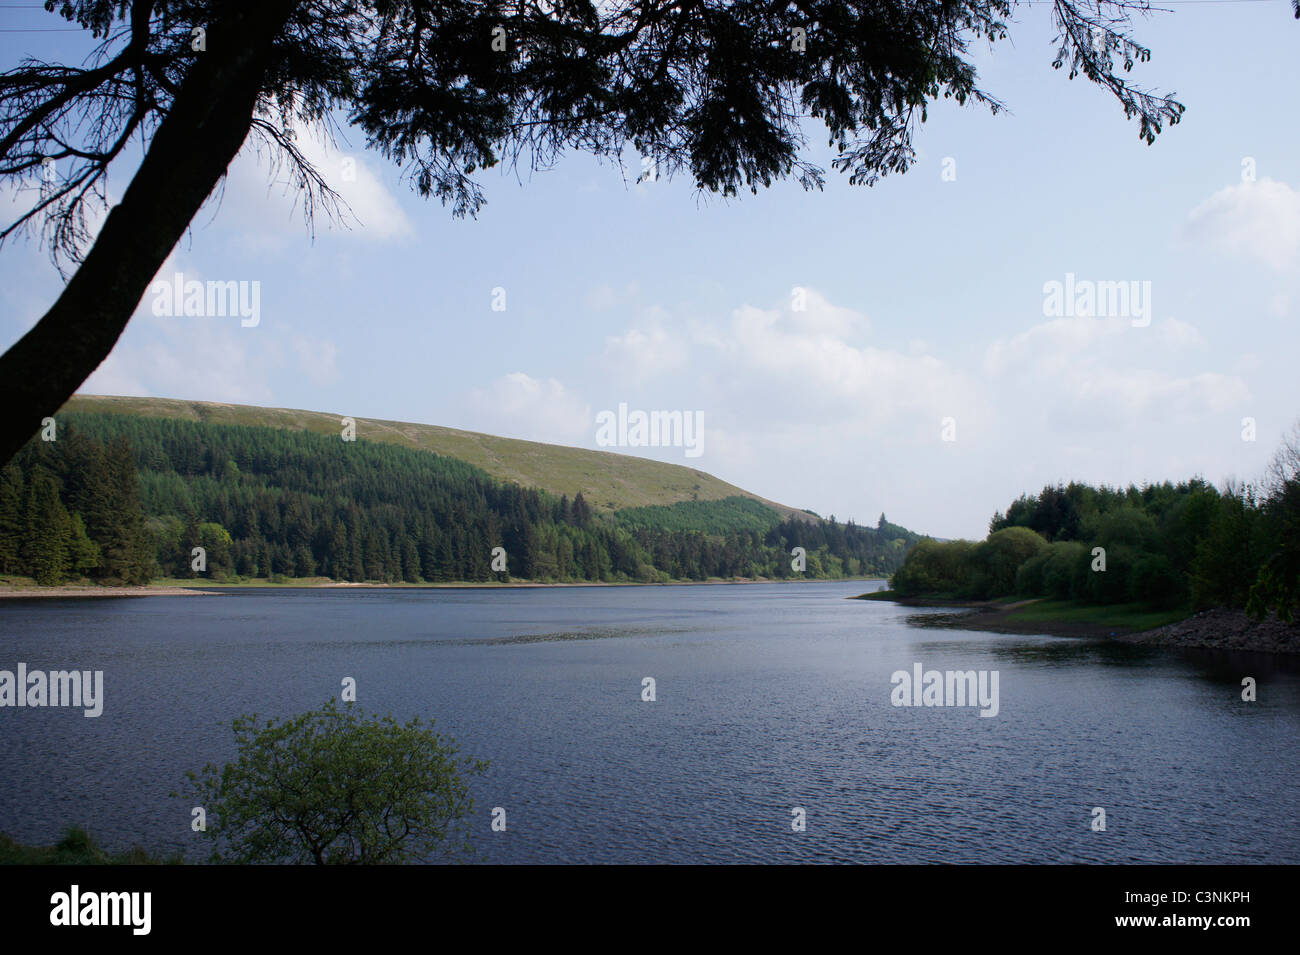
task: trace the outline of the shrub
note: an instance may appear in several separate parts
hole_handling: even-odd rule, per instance
[[[259,727],[256,716],[243,716],[233,721],[239,757],[219,771],[211,763],[200,772],[187,774],[210,822],[206,834],[215,841],[212,861],[239,863],[395,863],[429,860],[433,854],[469,851],[468,842],[456,842],[473,806],[463,777],[486,769],[485,762],[457,759],[455,745],[415,719],[401,726],[391,717],[367,717],[355,703],[344,704],[341,709],[332,701],[323,708],[279,723],[268,721]]]
[[[973,543],[962,540],[943,542],[926,539],[917,543],[907,554],[902,565],[891,578],[890,587],[902,596],[938,595],[947,596],[961,596],[970,588],[971,572],[970,560],[975,547]]]
[[[1080,542],[1054,542],[1047,553],[1042,575],[1043,581],[1043,595],[1057,600],[1082,599],[1086,594],[1087,576],[1090,572],[1091,556],[1089,549]]]
[[[1182,576],[1178,574],[1165,556],[1157,554],[1146,554],[1138,557],[1129,575],[1128,584],[1129,598],[1134,601],[1146,603],[1158,608],[1165,609],[1179,605],[1185,597],[1185,586]]]
[[[975,548],[972,559],[972,581],[970,590],[973,596],[985,598],[1009,595],[1017,590],[1017,572],[1021,565],[1045,551],[1048,545],[1040,535],[1028,528],[1016,526],[996,531]]]

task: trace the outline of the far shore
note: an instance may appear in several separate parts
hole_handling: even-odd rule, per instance
[[[89,586],[24,587],[0,586],[0,599],[55,598],[96,598],[162,596],[192,596],[217,595],[217,592],[194,588],[146,585],[133,587]]]
[[[860,595],[857,599],[885,600],[909,607],[948,607],[954,612],[918,615],[909,621],[919,626],[962,629],[1001,633],[1111,639],[1129,644],[1170,648],[1239,650],[1274,653],[1300,653],[1300,625],[1288,624],[1273,616],[1258,622],[1240,610],[1221,608],[1191,614],[1184,611],[1159,612],[1126,606],[1108,607],[1038,599],[974,601],[896,597],[889,590]]]
[[[321,589],[380,590],[467,589],[512,589],[727,585],[737,584],[864,582],[884,579],[877,577],[856,578],[714,579],[699,581],[636,582],[553,582],[510,581],[419,583],[340,582],[324,578],[294,579],[276,583],[264,580],[199,583],[191,584],[173,580],[139,586],[113,586],[81,585],[41,586],[0,582],[0,599],[145,597],[152,596],[221,596],[235,589]]]

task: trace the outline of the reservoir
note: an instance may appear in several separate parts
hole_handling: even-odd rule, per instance
[[[361,707],[403,721],[419,715],[491,767],[472,781],[476,859],[483,862],[1220,863],[1300,863],[1300,663],[1271,655],[1159,650],[1092,640],[926,628],[911,621],[932,611],[846,598],[882,584],[857,581],[782,584],[491,589],[228,589],[219,596],[0,601],[0,669],[103,671],[102,714],[91,720],[72,707],[0,708],[0,830],[26,843],[52,844],[69,824],[83,824],[108,848],[142,847],[201,861],[208,844],[190,829],[192,800],[182,798],[185,771],[234,758],[230,720],[244,713],[283,718],[321,706],[352,677]],[[926,671],[996,673],[997,708],[991,719],[972,706],[902,706],[891,704],[891,675],[919,666]],[[1257,702],[1241,700],[1241,680],[1257,679]],[[507,831],[491,831],[492,808],[505,808]],[[1105,832],[1092,829],[1097,807],[1104,809]],[[646,677],[653,679],[653,702],[642,698]]]

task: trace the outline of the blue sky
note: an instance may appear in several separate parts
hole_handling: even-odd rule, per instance
[[[1107,92],[1052,69],[1050,7],[1020,6],[1010,40],[976,53],[981,85],[1010,107],[1003,115],[941,102],[917,135],[917,166],[868,190],[829,170],[824,192],[805,193],[791,182],[730,202],[698,195],[686,178],[635,184],[641,164],[630,154],[624,170],[575,154],[533,176],[491,171],[481,178],[489,201],[476,220],[455,220],[438,203],[425,201],[354,130],[335,148],[303,139],[354,211],[351,230],[319,223],[315,241],[250,149],[233,167],[219,208],[210,202],[159,277],[260,282],[261,319],[155,317],[147,296],[117,348],[82,391],[271,405],[429,423],[594,448],[598,412],[619,407],[699,412],[704,428],[703,456],[688,459],[681,448],[623,449],[697,467],[777,501],[874,524],[877,515],[940,536],[983,537],[991,513],[1043,483],[1074,479],[1121,484],[1190,477],[1255,479],[1299,411],[1300,129],[1296,124],[1300,31],[1286,0],[1273,2],[1176,4],[1136,26],[1154,56],[1131,74],[1138,84],[1174,93],[1188,106],[1183,120],[1148,147]],[[35,241],[0,249],[0,338],[7,347],[41,317],[61,282]],[[1150,283],[1150,318],[1045,315],[1044,285],[1070,274],[1078,281]],[[25,54],[79,60],[79,34],[0,33],[5,65]],[[40,10],[0,9],[6,29],[58,25]],[[128,161],[111,179],[119,195],[132,171]],[[1256,419],[1257,440],[1242,440],[1242,418]],[[505,311],[492,310],[494,288],[505,290]],[[795,311],[792,289],[805,289],[806,309]],[[342,180],[345,159],[356,161],[355,181]]]

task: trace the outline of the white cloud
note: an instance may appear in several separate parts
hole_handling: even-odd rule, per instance
[[[795,294],[792,290],[792,302],[789,317],[791,326],[806,334],[822,338],[849,339],[864,335],[870,331],[870,323],[865,315],[854,310],[833,305],[817,290],[809,288],[800,289],[803,308],[794,310]]]
[[[477,412],[472,429],[510,437],[567,445],[590,445],[594,431],[594,417],[589,406],[567,390],[563,383],[553,378],[539,379],[522,372],[515,372],[496,378],[487,389],[475,390],[471,397]]]
[[[662,309],[653,308],[646,311],[647,320],[643,326],[630,328],[623,334],[606,338],[605,357],[617,370],[620,377],[627,375],[639,381],[673,371],[684,365],[688,357],[689,349],[683,335],[667,327],[668,314]]]
[[[1019,493],[1058,479],[1124,482],[1189,476],[1211,468],[1225,441],[1235,440],[1239,420],[1254,399],[1243,368],[1215,366],[1215,357],[1198,327],[1170,316],[1136,328],[1128,318],[1067,318],[1048,320],[971,353],[948,354],[917,338],[892,349],[871,343],[866,315],[834,304],[810,288],[807,312],[795,312],[788,300],[771,307],[743,304],[724,317],[694,316],[681,321],[663,310],[607,340],[604,352],[612,379],[627,384],[629,405],[703,410],[708,435],[700,468],[783,503],[873,521],[882,508],[900,520],[905,516],[900,502],[922,502],[910,522],[937,533],[982,536],[987,516]],[[652,395],[640,400],[634,381],[650,368],[660,369]],[[940,421],[949,416],[957,421],[957,441],[942,442]]]
[[[292,340],[292,347],[298,358],[301,370],[314,383],[319,385],[328,384],[338,378],[337,358],[338,348],[333,342],[302,335],[295,335]]]
[[[255,404],[273,403],[273,392],[268,384],[283,366],[283,354],[272,338],[255,328],[241,328],[238,318],[156,318],[142,308],[115,349],[82,386],[81,391],[98,394],[178,397]]]
[[[1184,234],[1193,241],[1243,257],[1258,260],[1279,271],[1295,267],[1300,256],[1300,192],[1283,183],[1266,178],[1252,183],[1243,183],[1222,189],[1193,209],[1184,226]]]
[[[1246,384],[1236,375],[1188,371],[1189,353],[1204,353],[1205,343],[1197,328],[1173,318],[1136,328],[1127,319],[1076,317],[1047,321],[1009,339],[993,342],[985,351],[983,366],[986,375],[1008,392],[1005,412],[1022,420],[1030,416],[1048,416],[1068,410],[1072,428],[1089,433],[1113,427],[1116,421],[1140,415],[1148,418],[1172,415],[1217,414],[1250,397]],[[1033,395],[1033,401],[1017,409],[1010,403],[1014,394]]]
[[[1200,332],[1196,327],[1173,318],[1169,318],[1155,324],[1154,329],[1156,335],[1163,344],[1176,348],[1196,349],[1200,350],[1206,348],[1206,343]]]
[[[345,206],[341,211],[342,226],[332,222],[318,209],[316,230],[332,229],[334,233],[369,240],[389,240],[414,235],[412,224],[375,169],[375,158],[361,151],[347,151],[328,141],[321,129],[295,129],[295,143],[303,156],[341,197]],[[308,235],[303,215],[303,197],[289,179],[287,163],[274,164],[270,148],[251,139],[231,165],[220,193],[220,221],[246,231],[258,246],[275,249],[282,248],[289,238]],[[204,212],[195,221],[205,222]]]
[[[265,405],[274,401],[272,381],[283,372],[286,356],[268,326],[242,327],[240,316],[212,317],[165,317],[152,314],[153,295],[147,290],[123,335],[110,354],[78,390],[94,394],[173,397]],[[204,273],[188,258],[173,249],[156,275],[157,280],[171,282],[175,273],[182,272],[186,281],[205,281]]]
[[[777,420],[837,420],[857,435],[864,428],[915,428],[928,434],[942,417],[978,403],[964,377],[935,356],[919,353],[904,353],[853,342],[870,326],[862,314],[829,304],[819,293],[808,289],[807,311],[795,312],[789,303],[778,309],[761,309],[747,305],[734,310],[728,330],[714,328],[700,335],[729,360],[724,363],[728,391],[745,389],[768,396],[760,407]]]

